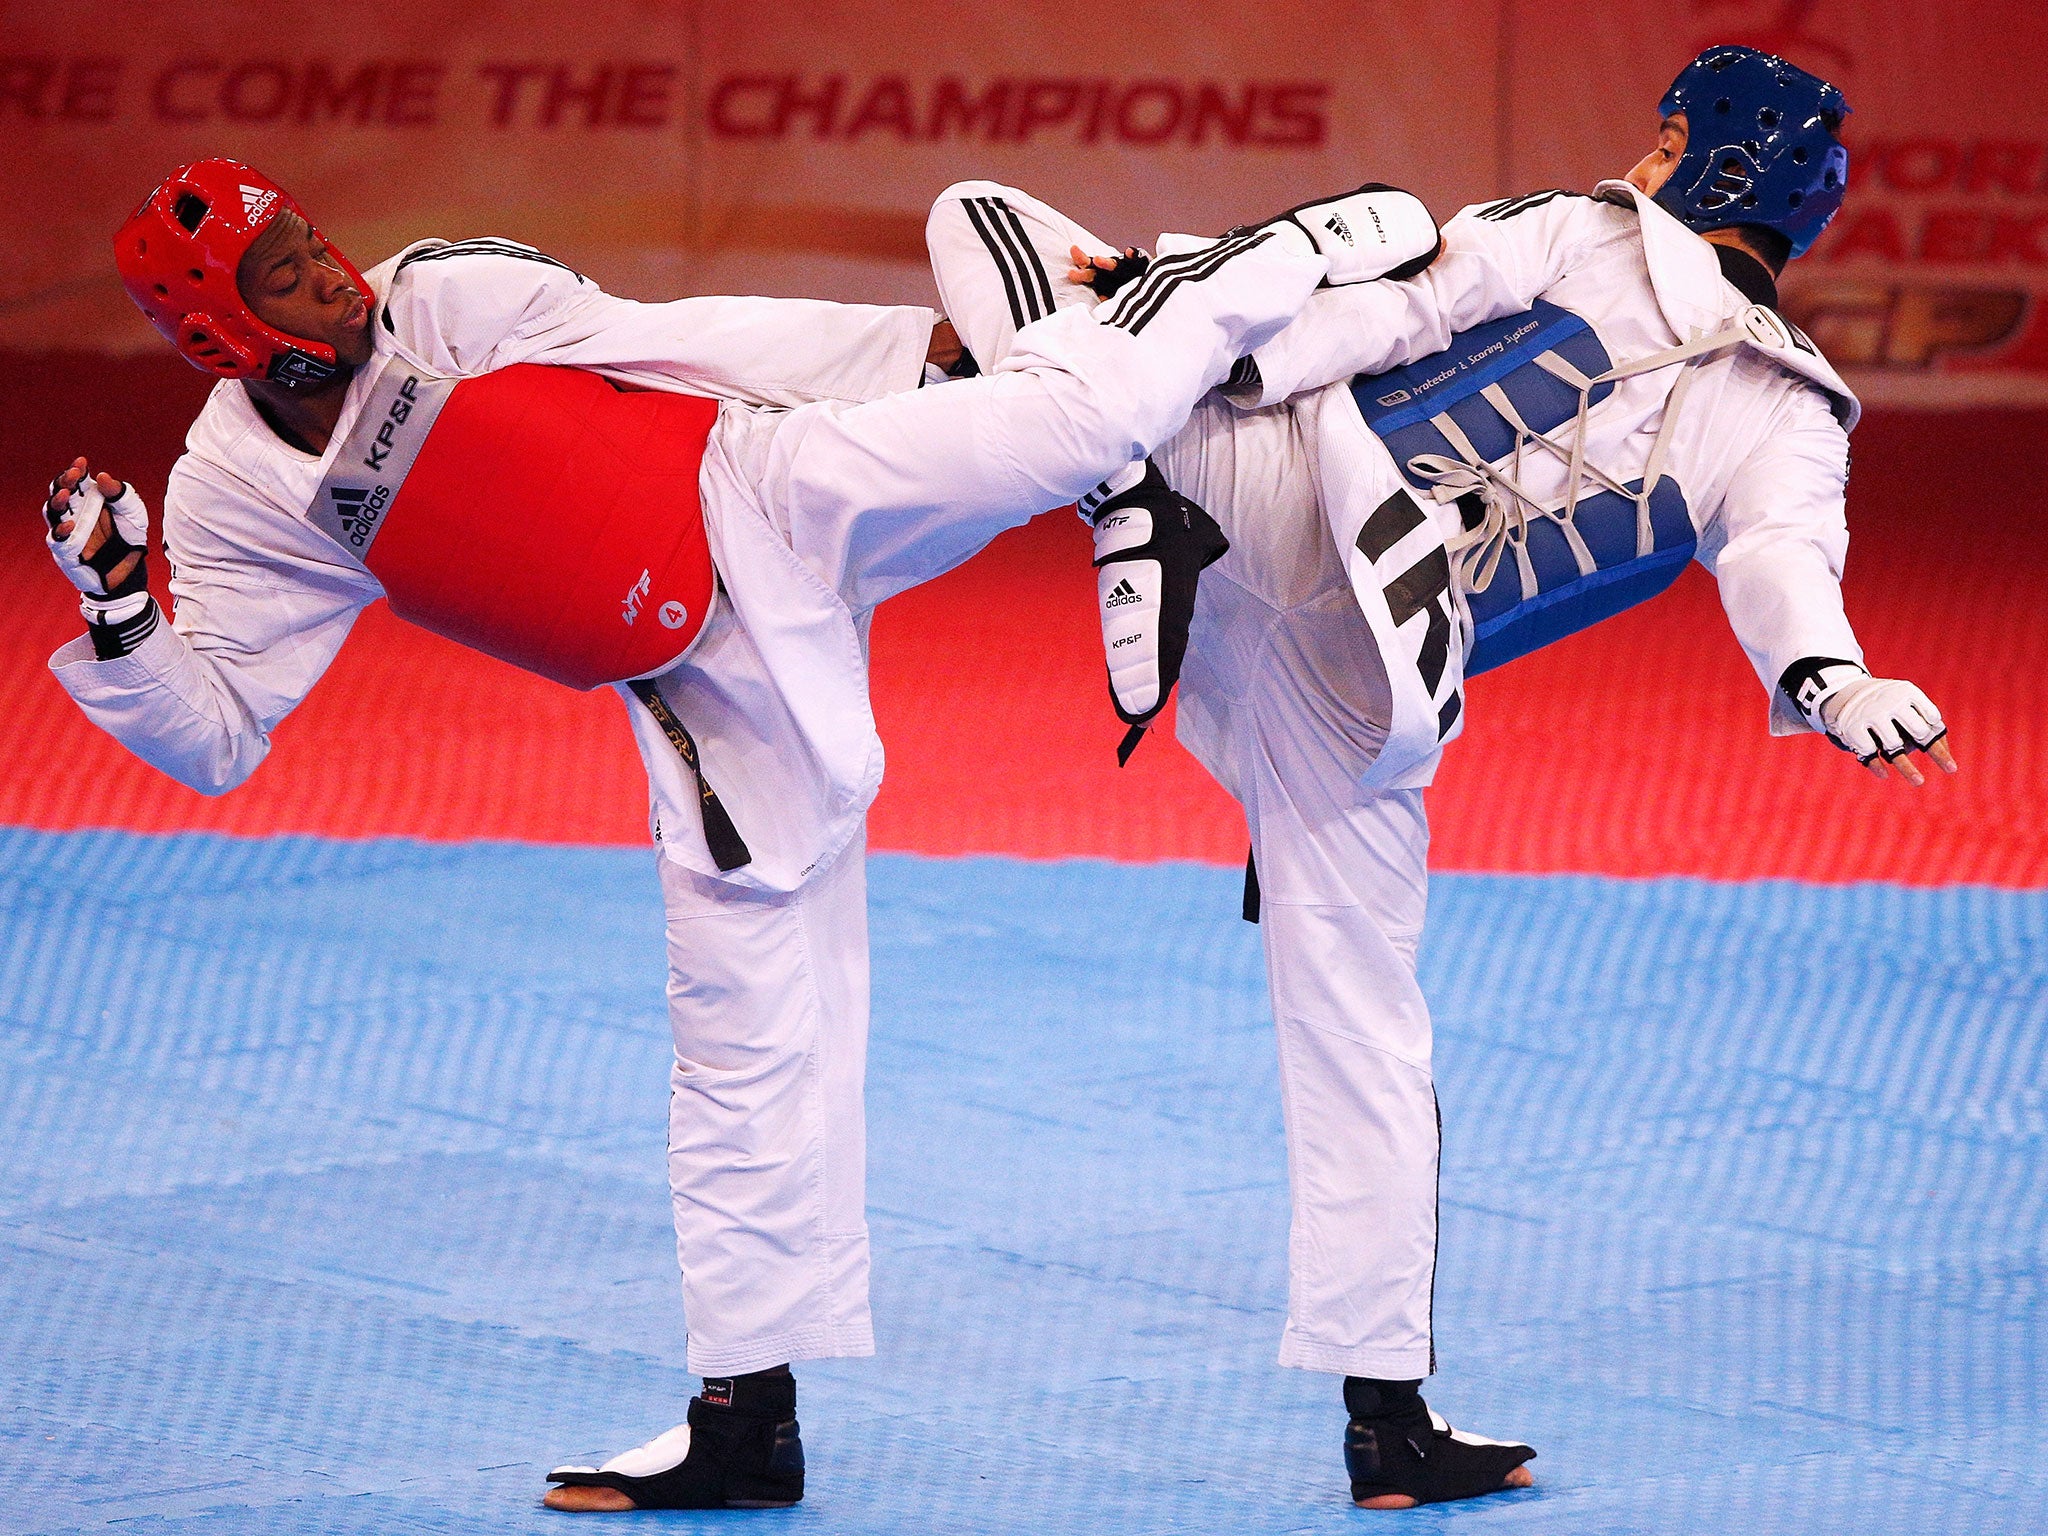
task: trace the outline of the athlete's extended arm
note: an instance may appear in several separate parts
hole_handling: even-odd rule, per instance
[[[1421,274],[1402,281],[1385,280],[1319,290],[1285,331],[1252,354],[1257,377],[1230,392],[1244,404],[1267,405],[1362,374],[1376,374],[1444,350],[1454,333],[1527,308],[1560,278],[1583,243],[1599,229],[1591,200],[1566,194],[1544,197],[1464,210],[1443,227],[1443,253]]]
[[[1909,754],[1922,750],[1947,773],[1957,771],[1939,712],[1918,688],[1904,680],[1871,678],[1844,610],[1840,584],[1848,540],[1844,509],[1848,440],[1817,390],[1802,388],[1789,395],[1770,435],[1749,452],[1734,472],[1718,513],[1702,533],[1698,558],[1715,575],[1730,624],[1772,698],[1773,734],[1817,730],[1854,755],[1882,779],[1888,765],[1911,785],[1925,782]]]
[[[751,297],[706,297],[647,304],[600,294],[556,325],[520,339],[534,350],[516,360],[591,368],[638,382],[671,382],[689,390],[764,406],[791,407],[822,399],[858,403],[918,387],[930,348],[935,317],[929,309]]]
[[[536,251],[502,240],[419,247],[400,258],[385,300],[386,328],[431,369],[453,376],[473,375],[521,362],[589,368],[626,381],[770,407],[790,407],[818,400],[861,402],[917,387],[934,348],[935,314],[924,307],[853,305],[811,300],[752,297],[695,297],[651,304],[617,297]]]

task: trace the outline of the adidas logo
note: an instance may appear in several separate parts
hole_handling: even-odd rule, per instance
[[[337,487],[331,492],[336,508],[336,512],[345,527],[369,521],[363,510],[369,493],[364,489]]]
[[[1104,607],[1108,609],[1143,602],[1141,594],[1137,592],[1126,578],[1120,580],[1104,602]]]
[[[330,493],[342,532],[350,544],[359,549],[366,545],[387,505],[389,492],[380,486],[375,491],[336,485]]]
[[[1356,242],[1350,227],[1340,214],[1332,214],[1325,222],[1325,227],[1347,246],[1355,246]]]
[[[243,183],[240,188],[245,215],[245,223],[254,224],[267,214],[278,195],[275,191],[256,188]]]

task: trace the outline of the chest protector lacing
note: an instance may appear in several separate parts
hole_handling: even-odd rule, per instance
[[[1696,540],[1680,487],[1663,473],[1671,438],[1694,377],[1693,365],[1752,340],[1751,324],[1777,325],[1767,311],[1747,312],[1722,330],[1616,365],[1584,319],[1540,300],[1531,310],[1458,334],[1445,351],[1402,369],[1353,382],[1354,398],[1411,483],[1464,512],[1465,531],[1446,541],[1470,641],[1465,676],[1475,675],[1651,597],[1671,583],[1692,554]],[[1628,483],[1586,458],[1588,416],[1620,380],[1679,366],[1640,480]],[[1538,453],[1563,464],[1567,472],[1561,497],[1538,498],[1525,489],[1525,458]],[[1511,556],[1518,581],[1496,588],[1502,564]]]

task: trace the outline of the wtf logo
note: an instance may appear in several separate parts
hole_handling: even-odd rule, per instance
[[[635,624],[641,610],[641,604],[651,590],[651,572],[644,569],[637,580],[629,589],[623,601],[623,622],[629,627]]]

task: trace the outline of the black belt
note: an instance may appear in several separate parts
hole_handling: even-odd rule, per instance
[[[695,776],[699,791],[704,833],[709,850],[720,872],[728,872],[751,862],[752,854],[702,770],[699,752],[691,735],[660,694],[652,680],[640,679],[626,684],[650,712],[675,750]]]

